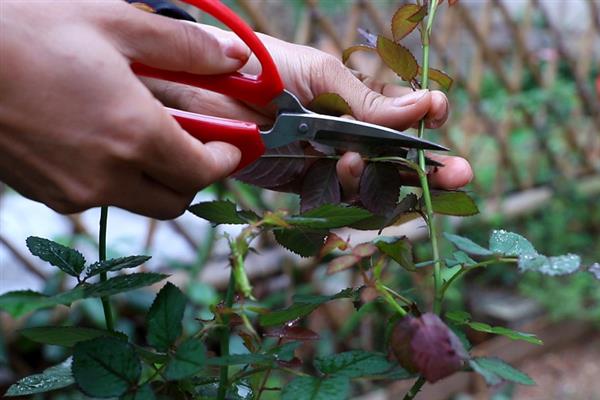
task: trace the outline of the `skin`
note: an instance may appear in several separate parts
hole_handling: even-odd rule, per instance
[[[165,104],[196,112],[269,124],[273,110],[261,110],[217,94],[170,83],[138,79],[128,67],[133,60],[158,68],[202,74],[228,73],[240,69],[255,73],[259,65],[242,42],[227,32],[145,13],[119,0],[61,2],[60,7],[43,7],[40,2],[21,0],[0,1],[0,179],[25,196],[41,202],[61,213],[71,213],[102,205],[113,205],[140,214],[161,219],[173,218],[183,213],[197,191],[230,174],[239,163],[240,151],[231,145],[219,142],[201,143],[183,131],[164,109],[158,99]],[[364,84],[334,58],[311,48],[294,45],[262,36],[277,63],[286,87],[306,103],[321,92],[337,92],[349,102],[357,118],[403,130],[425,117],[431,127],[440,126],[448,116],[447,98],[437,91],[406,95],[406,89],[366,80]],[[430,177],[437,187],[456,188],[468,183],[472,175],[469,165],[463,159],[445,157],[441,160],[446,166]],[[354,193],[363,166],[359,156],[348,152],[338,163],[338,172],[346,194]]]

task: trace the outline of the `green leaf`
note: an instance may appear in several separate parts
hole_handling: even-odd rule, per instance
[[[103,336],[118,336],[126,340],[126,336],[120,333],[97,329],[71,326],[49,326],[47,327],[37,327],[24,329],[19,332],[28,339],[35,342],[52,345],[67,347],[71,347],[80,342]]]
[[[147,383],[136,389],[132,392],[130,392],[124,395],[119,398],[121,400],[154,400],[156,397],[149,383]]]
[[[204,345],[199,339],[190,338],[181,344],[177,349],[173,357],[169,361],[165,370],[165,378],[168,380],[180,380],[194,375],[203,370],[206,364],[206,350]]]
[[[9,397],[31,395],[59,389],[69,386],[75,383],[75,382],[71,373],[70,361],[69,360],[61,364],[49,368],[45,370],[40,374],[32,375],[21,379],[14,384],[10,386],[4,396]]]
[[[258,365],[270,365],[275,359],[275,355],[259,354],[250,353],[246,354],[233,354],[226,356],[209,358],[206,362],[207,365],[216,366],[243,365],[249,364]]]
[[[572,254],[553,257],[549,257],[541,255],[523,255],[519,256],[518,265],[520,271],[533,271],[545,274],[550,276],[567,275],[573,273],[579,269],[581,265],[581,260],[580,256]]]
[[[353,53],[357,51],[363,51],[376,52],[376,48],[366,45],[354,45],[344,50],[342,54],[342,61],[345,65],[346,64],[348,60]]]
[[[475,265],[477,262],[471,258],[464,252],[459,250],[453,253],[451,258],[445,258],[446,267],[451,268],[458,265],[469,266]]]
[[[84,295],[86,297],[98,297],[111,296],[120,293],[133,290],[152,285],[168,277],[168,275],[156,273],[134,273],[130,274],[113,277],[105,281],[85,286]]]
[[[132,346],[127,342],[111,337],[101,337],[76,344],[73,353],[72,373],[80,389],[89,396],[103,398],[121,396],[129,389],[136,385],[141,375],[141,363]]]
[[[186,303],[186,299],[182,292],[174,285],[169,282],[167,282],[157,295],[146,317],[147,325],[147,340],[150,345],[160,351],[166,351],[182,333],[182,321]]]
[[[320,207],[313,209],[302,214],[303,219],[294,220],[293,217],[288,220],[289,223],[298,226],[314,229],[332,229],[344,227],[358,222],[372,216],[370,212],[361,208],[345,206],[337,204],[327,204]]]
[[[132,256],[124,257],[102,261],[98,261],[91,265],[86,269],[86,279],[101,273],[115,271],[123,269],[132,268],[136,267],[148,261],[152,257],[148,256]]]
[[[247,210],[237,211],[236,206],[233,202],[226,200],[219,200],[217,201],[203,202],[195,204],[189,207],[188,210],[199,217],[207,220],[216,225],[221,224],[247,224],[254,221],[256,221],[260,218],[254,213]]]
[[[430,68],[428,73],[429,79],[435,81],[443,90],[448,91],[451,89],[453,83],[453,79],[443,71],[434,68]]]
[[[479,209],[474,201],[467,193],[459,191],[440,191],[432,193],[432,206],[435,213],[446,215],[459,216],[471,216],[479,213]]]
[[[309,103],[307,108],[314,112],[322,114],[335,116],[352,115],[352,110],[349,104],[338,93],[322,93],[316,97]]]
[[[294,379],[287,385],[284,388],[281,395],[281,400],[345,400],[349,398],[350,382],[348,378],[343,376],[335,376],[327,378],[320,378],[309,376],[301,376]]]
[[[469,254],[483,256],[493,255],[494,254],[491,250],[486,249],[467,238],[462,237],[454,234],[444,233],[445,238],[453,243],[457,248]]]
[[[446,318],[457,325],[466,325],[476,331],[501,335],[513,340],[522,340],[534,344],[541,345],[544,343],[533,334],[526,333],[503,327],[494,327],[484,323],[472,321],[470,313],[463,311],[454,311],[446,313]]]
[[[357,378],[374,375],[382,374],[391,369],[393,365],[387,361],[386,356],[381,353],[370,352],[362,350],[354,350],[324,357],[316,358],[314,362],[315,367],[324,374],[343,376],[350,378]]]
[[[504,256],[522,256],[520,255],[533,256],[538,255],[538,253],[530,242],[522,236],[515,233],[504,231],[506,230],[494,230],[491,235],[489,241],[489,247],[492,252],[500,254]]]
[[[49,296],[33,291],[18,291],[8,292],[0,296],[0,309],[5,311],[15,318],[20,317],[30,312],[45,308],[52,307],[58,305],[68,305],[75,301],[84,297],[84,286],[79,286],[69,291],[53,296]]]
[[[415,271],[416,269],[413,258],[412,250],[412,246],[409,241],[405,238],[380,237],[375,243],[378,249],[384,254],[388,256],[398,263],[402,267],[409,271]]]
[[[498,384],[504,380],[525,385],[534,385],[535,383],[529,376],[497,358],[491,357],[478,357],[470,360],[469,364],[473,370],[482,376],[490,386]]]
[[[316,255],[322,246],[329,231],[323,230],[291,229],[286,229],[284,230],[275,230],[274,232],[275,238],[280,245],[297,254],[304,257],[310,257]]]
[[[393,71],[405,81],[409,81],[415,78],[418,72],[418,64],[415,58],[407,48],[394,42],[393,41],[382,36],[378,36],[377,43],[377,51],[384,63]]]
[[[343,290],[336,294],[331,296],[320,296],[316,295],[302,296],[294,296],[293,298],[294,304],[282,310],[274,311],[260,315],[259,320],[260,324],[264,327],[276,326],[295,319],[304,317],[316,309],[320,305],[331,300],[343,298],[354,298],[358,296],[359,291],[352,288],[348,288]]]
[[[75,250],[44,238],[31,236],[26,239],[27,246],[32,254],[53,265],[59,268],[71,276],[78,277],[84,268],[85,263],[85,259],[82,254]]]
[[[405,4],[396,11],[392,18],[391,27],[394,40],[398,42],[414,30],[419,23],[427,13],[427,7],[414,4]]]

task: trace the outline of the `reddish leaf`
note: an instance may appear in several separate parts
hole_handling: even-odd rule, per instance
[[[456,4],[457,2],[458,4],[458,0],[448,0],[449,6],[452,6]]]
[[[313,99],[308,106],[309,109],[317,113],[335,116],[348,115],[352,115],[352,111],[350,106],[339,94],[333,93],[322,93]]]
[[[337,249],[342,250],[346,250],[348,246],[348,242],[343,239],[334,233],[330,233],[327,238],[323,246],[320,251],[319,256],[321,258],[329,254]]]
[[[361,258],[364,258],[372,256],[377,250],[376,246],[370,243],[362,243],[353,248],[352,253],[352,254]]]
[[[412,323],[415,318],[411,316],[406,316],[397,322],[392,332],[390,343],[391,350],[401,366],[410,372],[415,373],[418,371],[416,366],[413,361],[412,356],[411,342],[414,335],[415,326]]]
[[[460,340],[437,315],[430,313],[426,313],[419,318],[415,318],[410,322],[414,329],[411,341],[412,359],[419,372],[431,383],[435,382],[452,374],[462,369],[464,360],[469,357]]]
[[[418,64],[415,58],[407,48],[392,41],[380,35],[377,42],[377,51],[384,63],[405,81],[409,81],[416,77],[418,72]]]
[[[391,25],[393,38],[397,42],[413,31],[418,24],[427,13],[427,7],[415,4],[406,4],[398,9],[393,16]]]
[[[291,326],[283,325],[285,326],[269,329],[266,333],[262,334],[267,337],[274,337],[287,340],[308,341],[313,340],[317,340],[320,338],[317,333],[309,329],[297,326]]]
[[[345,255],[338,257],[334,259],[329,262],[327,270],[327,274],[330,275],[350,268],[360,261],[361,257],[351,254],[349,255]]]
[[[348,60],[353,53],[357,51],[365,51],[376,52],[376,48],[366,45],[354,45],[344,50],[342,54],[342,61],[345,65],[346,64]]]
[[[359,193],[360,199],[365,208],[375,214],[385,216],[390,214],[394,210],[399,196],[400,186],[400,180],[396,166],[382,163],[369,163],[365,168],[361,177],[359,185]]]
[[[267,188],[273,188],[287,184],[299,178],[304,168],[305,160],[301,158],[261,158],[234,175],[235,178],[247,183]],[[304,151],[302,147],[297,141],[288,145],[273,149],[269,149],[265,154],[274,155],[304,155]]]
[[[303,181],[300,194],[301,198],[301,205],[300,203],[301,213],[326,204],[338,204],[341,200],[341,190],[336,169],[336,160],[328,159],[323,159],[315,162],[307,171]]]

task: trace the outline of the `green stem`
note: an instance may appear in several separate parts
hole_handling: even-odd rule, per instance
[[[442,291],[442,298],[447,290],[454,282],[456,280],[467,272],[480,267],[484,267],[488,265],[500,262],[513,263],[517,263],[519,258],[511,258],[499,257],[501,258],[496,258],[480,262],[475,264],[469,265],[466,267],[463,265],[460,271],[455,274],[447,281],[443,284]]]
[[[223,314],[222,318],[223,322],[223,328],[220,329],[220,356],[225,357],[229,355],[229,326],[230,318],[228,314]],[[224,400],[225,398],[228,386],[228,366],[225,365],[220,368],[220,374],[217,398],[219,400]],[[235,279],[233,265],[230,273],[230,277],[225,299],[225,307],[230,310],[233,304],[235,289]]]
[[[403,317],[407,315],[407,312],[400,306],[389,292],[381,283],[377,282],[375,286],[376,286],[376,289],[379,293],[394,310],[397,311],[400,316]]]
[[[411,388],[406,394],[403,399],[404,400],[411,400],[415,398],[415,397],[419,392],[426,381],[425,380],[421,375],[415,382]]]
[[[108,207],[104,205],[101,209],[100,221],[99,238],[99,261],[106,261],[106,233],[107,229]],[[106,326],[109,331],[114,331],[114,326],[113,317],[111,309],[109,297],[105,296],[100,298],[102,303],[105,318]],[[107,273],[105,272],[100,274],[100,281],[103,282],[107,280]]]
[[[440,255],[437,237],[437,231],[435,223],[430,190],[426,174],[419,174],[419,177],[423,192],[423,196],[433,255],[435,261],[433,274],[435,295],[433,309],[434,313],[439,314],[441,310],[443,298],[441,272],[442,264],[440,261]],[[428,16],[425,28],[422,35],[423,52],[422,71],[422,79],[421,86],[424,90],[428,88],[429,72],[429,39],[437,5],[437,0],[431,0],[429,5]],[[420,168],[426,172],[425,152],[421,148],[418,152],[418,159]],[[419,122],[418,137],[423,138],[425,129],[425,121],[424,119]]]

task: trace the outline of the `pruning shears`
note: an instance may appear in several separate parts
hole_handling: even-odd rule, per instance
[[[446,147],[396,130],[374,124],[311,112],[304,107],[295,95],[285,89],[277,68],[269,52],[251,28],[237,15],[219,0],[183,0],[206,12],[227,26],[244,41],[258,59],[262,68],[261,73],[256,76],[237,72],[229,74],[213,75],[197,75],[189,73],[163,70],[136,63],[132,65],[133,71],[138,75],[176,82],[214,91],[259,106],[274,105],[277,110],[275,122],[269,130],[262,130],[254,123],[203,115],[170,108],[166,108],[184,130],[203,142],[220,141],[229,143],[239,148],[242,154],[237,171],[258,159],[268,149],[283,146],[295,141],[312,141],[342,149],[360,152],[366,152],[378,149],[400,149],[413,148],[448,151]]]

